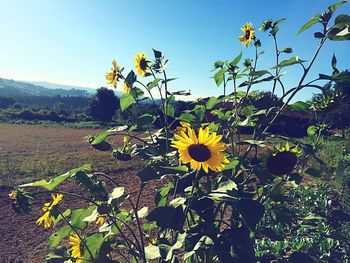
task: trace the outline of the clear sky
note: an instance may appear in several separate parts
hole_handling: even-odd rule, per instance
[[[188,0],[167,1],[163,0],[106,0],[102,1],[84,0],[0,0],[0,77],[24,80],[46,81],[63,84],[93,87],[105,86],[105,73],[110,69],[112,60],[116,59],[119,65],[124,66],[127,72],[133,68],[133,59],[136,53],[143,52],[151,58],[153,48],[160,50],[172,61],[167,70],[169,77],[179,77],[170,87],[171,90],[188,89],[195,95],[202,96],[219,95],[222,90],[216,87],[211,70],[216,60],[231,60],[243,51],[243,58],[253,57],[254,47],[246,48],[240,45],[237,37],[241,34],[240,28],[247,22],[251,22],[256,29],[267,18],[288,18],[280,26],[279,47],[292,47],[294,51],[293,55],[298,55],[301,59],[310,60],[317,44],[312,35],[315,27],[296,37],[296,32],[302,24],[315,14],[322,11],[335,1],[323,0],[287,0],[283,1],[271,0],[260,1]],[[350,42],[336,42],[328,41],[321,52],[314,69],[310,72],[312,77],[319,72],[331,73],[330,62],[334,51],[337,57],[339,70],[350,68],[349,61]],[[275,59],[272,40],[267,33],[257,32],[265,51],[258,69],[272,67]],[[287,87],[292,87],[300,77],[301,71],[287,68],[290,76],[283,77]],[[350,13],[350,3],[340,7],[336,13]],[[299,95],[298,99],[306,99],[316,90],[308,90]],[[281,59],[287,59],[292,54],[287,54]]]

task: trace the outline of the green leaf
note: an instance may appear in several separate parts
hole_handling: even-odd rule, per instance
[[[185,165],[181,165],[183,166],[177,166],[173,167],[169,166],[161,166],[162,169],[170,170],[171,171],[184,172],[188,172],[188,167]]]
[[[112,192],[111,194],[110,192],[110,196],[108,202],[110,205],[112,201],[112,200],[117,199],[124,195],[124,187],[116,187]]]
[[[309,105],[306,103],[302,101],[298,101],[290,105],[288,105],[288,107],[291,111],[308,112],[309,110]]]
[[[320,171],[314,168],[309,168],[304,172],[307,174],[311,176],[316,178],[320,178],[322,175]]]
[[[147,255],[145,255],[147,260],[153,260],[161,257],[160,250],[158,246],[155,246],[151,244],[148,245],[148,246],[144,248],[145,250],[145,254]]]
[[[150,90],[157,86],[160,80],[161,82],[161,79],[160,78],[156,78],[156,79],[149,83],[147,85],[148,90]]]
[[[288,53],[292,53],[293,51],[293,49],[289,47],[283,49],[279,52]]]
[[[51,263],[62,263],[66,262],[71,259],[70,255],[67,250],[64,246],[58,246],[46,256],[46,262]]]
[[[236,183],[235,182],[231,180],[226,180],[228,181],[222,182],[220,183],[217,189],[216,189],[211,192],[216,192],[223,193],[227,192],[238,191],[238,187]]]
[[[269,74],[269,71],[265,70],[261,70],[259,71],[251,71],[249,74],[249,76],[251,76],[255,78],[258,78],[266,74]]]
[[[312,125],[313,126],[309,126],[307,129],[307,133],[309,137],[313,137],[316,133],[318,130],[316,126]]]
[[[319,221],[321,220],[325,220],[325,218],[320,216],[318,216],[314,214],[310,214],[302,219],[307,220],[315,220]]]
[[[149,208],[147,207],[142,207],[137,213],[139,219],[145,218],[148,214],[149,212]]]
[[[222,100],[217,98],[213,96],[206,102],[206,109],[210,110],[216,105],[222,101]]]
[[[240,200],[235,203],[235,207],[237,208],[243,218],[243,219],[245,223],[249,229],[254,230],[257,224],[263,216],[264,214],[264,207],[260,202],[253,200],[245,199],[241,199],[243,200]]]
[[[314,16],[309,20],[301,27],[297,33],[297,35],[301,34],[304,31],[312,26],[319,21],[320,15],[321,14],[318,14]]]
[[[175,109],[174,104],[168,102],[165,104],[166,110],[166,114],[171,117],[174,117],[175,115]]]
[[[130,93],[126,93],[122,95],[120,99],[120,104],[122,112],[123,111],[125,110],[131,105],[135,102],[135,100],[132,94]]]
[[[48,242],[48,244],[49,248],[53,248],[57,246],[58,246],[62,239],[64,239],[72,230],[69,225],[65,225],[57,232],[52,234],[49,239]]]
[[[147,124],[153,124],[156,119],[156,116],[149,114],[145,113],[147,114],[144,114],[137,118],[137,127],[140,129]]]
[[[163,207],[158,207],[154,209],[150,212],[146,218],[150,221],[154,221],[156,222],[158,227],[165,229],[181,230],[182,229],[182,225],[185,218],[184,213],[182,206],[178,206],[177,208],[165,206]]]
[[[287,60],[284,60],[277,65],[278,66],[272,67],[272,69],[281,68],[294,65],[296,64],[300,64],[306,61],[302,60],[300,60],[298,56],[294,56],[296,57],[293,57]]]
[[[160,177],[154,169],[148,166],[146,166],[143,170],[139,171],[136,175],[140,178],[142,183],[145,183],[149,181],[160,179]]]
[[[180,233],[177,235],[177,239],[174,245],[172,245],[166,256],[166,259],[164,259],[168,262],[170,262],[170,261],[173,257],[174,252],[175,252],[181,248],[182,248],[186,237],[186,232],[182,233]]]
[[[91,206],[85,209],[77,209],[72,212],[70,223],[73,226],[80,229],[84,229],[87,224],[87,223],[82,220],[90,215],[91,215],[96,208],[96,206]]]
[[[125,130],[129,127],[126,125],[122,126],[117,126],[102,132],[98,133],[95,137],[91,144],[92,145],[98,144],[106,140],[108,136],[115,135],[116,135],[120,132]]]
[[[71,177],[75,176],[75,174],[81,171],[91,171],[92,167],[90,164],[86,164],[78,168],[73,169],[66,173],[62,175],[55,177],[56,178],[49,180],[51,181],[47,181],[44,179],[32,183],[24,184],[17,187],[41,187],[45,188],[50,191],[57,187],[57,186],[69,177]]]
[[[62,218],[63,218],[61,214],[57,214],[59,215],[55,218],[53,218],[53,224],[56,225],[57,225]],[[64,213],[63,211],[63,216],[67,218],[71,213],[71,209],[67,209]]]
[[[242,57],[242,52],[240,52],[240,53],[233,61],[229,63],[231,67],[232,66],[236,66],[240,61]]]
[[[229,163],[225,165],[222,171],[231,170],[236,168],[239,163],[239,160],[235,159]]]
[[[181,121],[187,122],[191,124],[195,124],[197,121],[196,117],[190,113],[182,113],[179,118],[180,122]]]
[[[103,243],[104,242],[103,233],[94,233],[86,238],[85,241],[86,244],[90,251],[92,255],[95,259],[98,258],[99,253],[101,246]],[[91,259],[87,249],[85,247],[84,250],[84,259]]]
[[[133,70],[131,70],[128,74],[125,80],[125,81],[129,87],[132,87],[137,78],[136,77],[136,76]]]
[[[220,69],[214,76],[214,79],[217,86],[218,88],[221,85],[224,80],[224,75],[226,71],[226,68],[224,68]]]
[[[331,13],[335,13],[333,12],[339,7],[345,3],[349,2],[347,1],[340,1],[328,7],[328,9]]]

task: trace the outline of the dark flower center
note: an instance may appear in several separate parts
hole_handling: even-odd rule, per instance
[[[211,153],[208,147],[202,144],[192,144],[188,149],[189,155],[195,160],[199,162],[204,162],[210,159],[211,155]]]
[[[293,171],[295,166],[297,163],[297,157],[295,153],[288,151],[284,151],[282,152],[278,152],[274,157],[273,155],[268,158],[266,166],[268,171],[275,175],[282,175],[287,174]]]
[[[250,30],[246,30],[245,34],[245,38],[248,40],[250,37]]]
[[[147,61],[145,59],[141,59],[140,62],[140,67],[142,70],[146,70],[148,66]]]

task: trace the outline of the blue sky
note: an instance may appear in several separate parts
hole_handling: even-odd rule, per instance
[[[216,60],[231,60],[243,51],[243,58],[253,57],[254,47],[245,48],[241,46],[237,38],[241,33],[240,28],[247,22],[251,22],[257,29],[266,18],[288,18],[280,25],[279,40],[279,47],[293,47],[294,54],[305,60],[310,60],[318,42],[312,36],[317,26],[306,31],[301,36],[296,36],[296,32],[302,24],[315,14],[321,12],[334,2],[326,0],[260,1],[211,1],[207,0],[197,1],[168,1],[152,0],[146,1],[114,0],[97,1],[87,0],[62,0],[58,1],[36,0],[23,0],[19,1],[0,0],[0,77],[27,80],[46,81],[81,86],[96,87],[105,86],[105,73],[110,69],[113,58],[128,71],[133,68],[133,59],[136,53],[144,52],[151,58],[153,48],[160,50],[172,61],[167,70],[169,77],[179,77],[170,85],[170,90],[189,89],[196,96],[204,96],[219,95],[222,89],[216,87],[211,70]],[[328,41],[325,45],[309,76],[317,76],[318,72],[331,73],[330,62],[334,51],[337,57],[339,69],[345,69],[350,67],[348,60],[350,48],[350,42],[334,42]],[[267,33],[256,32],[262,43],[262,48],[265,52],[261,59],[258,69],[273,67],[274,59],[273,42]],[[282,78],[289,89],[300,79],[301,71],[286,67],[288,74]],[[298,95],[297,99],[307,99],[316,90],[307,90]],[[350,3],[341,7],[337,13],[350,13]],[[281,58],[288,59],[291,53]],[[267,89],[266,85],[259,88]]]

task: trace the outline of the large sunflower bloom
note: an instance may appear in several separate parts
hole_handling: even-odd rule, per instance
[[[105,77],[107,81],[107,84],[112,85],[113,85],[115,89],[117,87],[117,83],[119,75],[119,68],[116,61],[114,59],[112,62],[113,67],[112,67],[110,72],[107,72],[106,76]]]
[[[149,68],[149,61],[147,61],[147,58],[144,53],[138,53],[135,57],[134,59],[135,67],[137,74],[142,77],[146,77],[145,76]]]
[[[250,45],[255,36],[254,29],[251,23],[247,23],[240,29],[242,30],[244,34],[239,36],[239,40],[241,41],[241,44],[246,46],[247,47],[248,47],[249,43]]]
[[[81,241],[79,237],[76,233],[73,233],[73,234],[69,236],[69,243],[72,247],[71,256],[76,259],[76,263],[81,263],[83,262],[83,258],[81,246]]]
[[[224,164],[229,162],[227,158],[225,157],[223,152],[226,150],[224,143],[220,142],[222,135],[217,135],[215,132],[209,135],[209,128],[202,129],[202,128],[199,129],[198,138],[195,132],[191,127],[187,127],[187,131],[181,131],[180,134],[176,134],[174,135],[177,140],[172,141],[172,147],[177,148],[179,153],[179,160],[185,164],[190,163],[191,168],[199,171],[202,167],[207,174],[209,168],[213,171],[218,172],[222,170],[224,166]]]
[[[54,195],[52,194],[51,196],[53,200],[54,201],[45,203],[42,209],[45,213],[36,221],[36,224],[40,225],[41,224],[44,222],[44,228],[49,228],[51,225],[53,221],[51,217],[51,212],[54,206],[58,205],[58,203],[62,200],[63,196],[62,194],[58,194]]]

